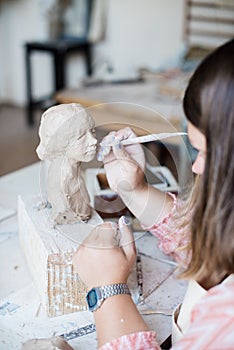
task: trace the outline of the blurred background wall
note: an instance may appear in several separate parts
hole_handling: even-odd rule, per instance
[[[93,57],[94,75],[104,75],[107,69],[111,69],[118,76],[130,77],[135,75],[139,67],[146,67],[150,69],[164,68],[176,62],[183,51],[183,0],[106,0],[106,37],[95,44]],[[48,16],[45,10],[45,4],[51,1],[33,0],[0,0],[0,103],[11,103],[22,106],[26,103],[24,48],[24,42],[50,38]],[[33,61],[34,91],[35,95],[47,94],[51,89],[52,82],[51,71],[51,58],[45,53],[35,53]],[[80,55],[73,55],[69,59],[67,66],[68,82],[68,87],[79,87],[85,74],[84,63]]]

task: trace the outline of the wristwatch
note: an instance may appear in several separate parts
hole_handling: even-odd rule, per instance
[[[117,295],[123,294],[127,294],[131,295],[131,294],[127,285],[127,284],[122,283],[119,283],[115,284],[109,285],[93,288],[88,292],[86,298],[89,309],[92,312],[96,310],[100,307],[104,300],[112,296]]]

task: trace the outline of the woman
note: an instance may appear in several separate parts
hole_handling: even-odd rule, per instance
[[[52,218],[56,223],[61,224],[73,223],[79,221],[87,221],[91,216],[92,211],[89,202],[89,196],[84,182],[82,178],[80,168],[81,162],[88,162],[92,160],[96,153],[96,148],[97,140],[95,137],[95,124],[92,117],[85,108],[78,104],[73,103],[69,104],[63,104],[49,108],[42,116],[39,131],[40,143],[37,149],[37,153],[40,159],[50,161],[47,179],[47,190],[48,200],[52,208]]]
[[[139,145],[123,147],[118,142],[110,151],[102,148],[99,158],[103,160],[110,185],[121,197],[125,203],[145,227],[159,238],[161,248],[172,255],[184,265],[182,276],[190,280],[189,287],[183,305],[176,310],[173,319],[174,324],[173,335],[173,349],[197,349],[201,350],[216,349],[234,349],[234,202],[233,198],[234,188],[234,138],[232,133],[234,125],[234,39],[216,50],[201,63],[193,75],[186,90],[183,104],[188,123],[188,136],[191,143],[198,153],[192,169],[198,178],[190,197],[184,205],[185,208],[189,207],[189,215],[185,221],[178,215],[185,212],[181,208],[181,201],[173,199],[171,195],[166,195],[151,187],[144,181],[144,160],[142,150]],[[99,346],[102,350],[119,349],[160,349],[154,332],[148,330],[147,326],[139,314],[128,292],[126,284],[129,273],[135,259],[135,248],[132,234],[122,217],[119,223],[121,234],[121,245],[108,250],[90,248],[91,241],[101,247],[108,242],[114,245],[115,230],[109,222],[94,230],[74,255],[74,264],[81,279],[90,287],[120,285],[117,292],[105,296],[105,300],[95,307],[95,300],[89,300],[89,305],[93,301]],[[133,137],[131,129],[124,129],[105,137],[107,143],[113,136],[118,140]],[[88,297],[93,297],[89,292]]]

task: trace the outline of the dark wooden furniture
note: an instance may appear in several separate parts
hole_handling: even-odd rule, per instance
[[[27,121],[28,125],[33,125],[34,121],[33,113],[34,109],[39,107],[43,109],[48,107],[56,103],[54,96],[56,92],[66,87],[66,76],[65,72],[66,66],[66,60],[68,55],[74,53],[81,53],[85,56],[86,70],[87,74],[90,75],[92,74],[92,65],[91,48],[91,44],[85,40],[81,40],[71,39],[70,40],[60,39],[60,40],[40,42],[29,42],[25,44],[26,79],[27,99]],[[53,56],[53,90],[49,96],[44,97],[40,99],[36,99],[33,97],[32,80],[32,69],[31,60],[32,54],[37,51],[46,52]]]
[[[56,40],[50,40],[41,42],[37,41],[27,42],[25,45],[26,80],[27,104],[26,108],[27,110],[27,125],[33,125],[34,121],[34,117],[33,115],[34,109],[39,108],[43,110],[48,108],[53,105],[57,104],[57,103],[54,97],[56,92],[66,87],[66,64],[67,56],[74,54],[81,54],[84,56],[87,76],[92,74],[92,44],[89,39],[89,32],[91,21],[91,16],[93,8],[93,0],[86,0],[85,5],[86,10],[84,16],[84,31],[82,35],[77,37],[76,33],[72,35],[62,31]],[[53,77],[53,90],[49,95],[39,99],[35,99],[33,95],[33,87],[32,66],[31,57],[36,52],[45,52],[52,56],[53,62],[53,67],[52,71]],[[39,72],[43,75],[43,71]],[[36,68],[40,70],[40,67]]]
[[[234,37],[234,4],[233,0],[185,0],[184,35],[185,42],[188,48],[196,46],[211,49],[213,49],[218,46]]]

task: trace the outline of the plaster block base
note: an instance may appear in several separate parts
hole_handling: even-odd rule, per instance
[[[73,269],[72,258],[74,252],[78,246],[94,227],[103,222],[99,215],[94,211],[91,219],[86,223],[78,223],[70,225],[55,225],[50,218],[50,209],[43,206],[40,198],[34,197],[23,198],[19,196],[18,205],[19,237],[21,246],[27,261],[35,285],[41,299],[42,304],[46,309],[48,316],[56,316],[79,311],[86,310],[87,308],[85,297],[87,292],[86,287],[75,273]]]

